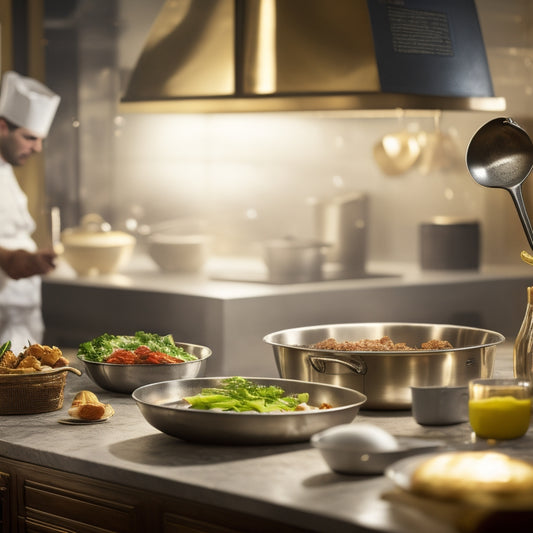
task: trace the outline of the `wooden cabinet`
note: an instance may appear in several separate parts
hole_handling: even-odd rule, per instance
[[[280,532],[303,533],[303,529],[290,527],[271,519],[266,519],[220,508],[210,503],[199,503],[188,500],[136,489],[83,476],[12,460],[0,458],[0,532],[61,533],[193,533]]]
[[[11,493],[12,488],[11,477],[8,473],[2,472],[0,467],[0,533],[6,533],[10,531],[10,508],[12,498]]]

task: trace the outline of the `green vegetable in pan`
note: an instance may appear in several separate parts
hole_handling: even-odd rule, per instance
[[[301,393],[294,395],[287,395],[283,389],[274,385],[264,386],[256,384],[251,381],[241,377],[231,377],[223,380],[221,387],[205,388],[199,394],[183,398],[195,409],[208,410],[213,409],[238,412],[253,411],[264,413],[278,411],[295,411],[298,406],[309,401],[309,393]]]

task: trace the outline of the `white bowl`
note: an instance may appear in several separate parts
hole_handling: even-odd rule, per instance
[[[62,242],[64,249],[64,258],[75,271],[81,276],[104,274],[114,273],[124,266],[130,259],[136,243],[135,237],[123,232],[116,231],[102,232],[90,232],[67,229],[62,234]]]
[[[182,272],[187,273],[200,272],[203,268],[207,259],[209,237],[205,235],[183,235],[161,234],[154,234],[148,238],[148,253],[161,270],[169,272]]]
[[[420,439],[399,437],[393,447],[385,432],[378,427],[373,427],[369,424],[356,422],[349,424],[345,424],[327,429],[315,434],[311,438],[311,445],[319,450],[324,460],[333,471],[343,474],[366,475],[380,475],[392,463],[409,456],[434,450],[442,446],[443,442]]]

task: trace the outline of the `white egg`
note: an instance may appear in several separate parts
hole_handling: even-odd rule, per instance
[[[380,427],[367,423],[353,423],[336,426],[324,431],[320,435],[319,443],[325,446],[329,445],[337,447],[350,448],[350,450],[361,452],[383,452],[394,451],[399,448],[398,442],[395,437]]]

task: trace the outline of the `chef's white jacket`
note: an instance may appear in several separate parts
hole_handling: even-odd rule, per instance
[[[42,337],[44,328],[41,310],[41,279],[39,275],[17,280],[10,279],[0,268],[0,344],[10,340],[12,344],[12,348],[17,354],[28,343],[42,342]],[[37,247],[32,237],[36,227],[28,209],[27,197],[20,187],[11,166],[0,159],[0,247],[11,249],[24,249],[30,251],[36,251]]]

